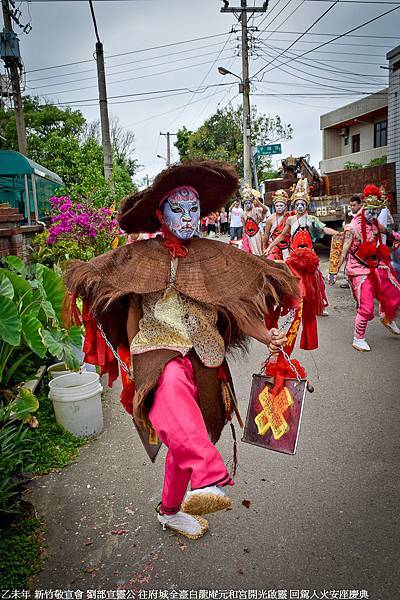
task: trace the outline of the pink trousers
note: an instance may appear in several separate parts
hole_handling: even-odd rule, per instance
[[[209,438],[202,414],[196,400],[198,393],[192,365],[189,359],[179,357],[167,363],[158,381],[153,404],[149,414],[150,420],[160,439],[168,448],[165,465],[165,470],[161,509],[164,514],[174,514],[179,511],[189,483],[190,482],[192,490],[215,485],[222,486],[234,484],[218,451]]]
[[[354,337],[358,339],[364,339],[366,330],[367,323],[374,318],[374,308],[375,292],[371,275],[348,276],[352,288],[353,294],[357,303],[357,312],[355,322]],[[379,268],[376,270],[379,280],[379,285],[384,303],[381,307],[381,314],[390,320],[394,320],[400,305],[400,287],[390,276],[386,269]]]

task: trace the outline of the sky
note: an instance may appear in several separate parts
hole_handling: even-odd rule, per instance
[[[122,125],[134,131],[136,149],[134,155],[142,166],[138,178],[152,177],[165,166],[166,139],[160,132],[175,132],[184,125],[191,130],[196,129],[219,108],[242,103],[237,80],[232,75],[221,76],[216,69],[222,66],[241,76],[240,37],[238,23],[233,14],[219,13],[223,3],[218,0],[96,0],[94,5],[100,37],[104,45],[110,114],[118,117]],[[293,127],[293,140],[282,141],[282,157],[310,154],[312,164],[317,166],[321,156],[320,115],[387,86],[386,54],[400,43],[400,2],[361,0],[270,0],[267,12],[248,17],[251,29],[250,52],[251,103],[262,113],[279,116]],[[21,24],[31,23],[32,29],[27,36],[17,27],[25,70],[25,93],[80,109],[89,121],[99,118],[96,66],[93,55],[96,40],[88,2],[84,0],[55,0],[19,2],[15,5],[21,9]],[[391,13],[339,39],[333,39],[388,11]],[[262,0],[248,0],[248,6],[262,6]],[[179,160],[177,149],[173,147],[172,160]],[[230,0],[230,6],[240,6],[240,0]]]

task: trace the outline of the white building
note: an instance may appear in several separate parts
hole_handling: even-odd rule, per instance
[[[371,160],[381,158],[388,155],[387,141],[388,137],[388,88],[325,114],[320,117],[320,126],[323,138],[323,158],[320,164],[321,174],[327,174],[345,169],[346,163],[354,163],[366,166]]]
[[[397,207],[397,214],[400,215],[400,45],[386,55],[389,65],[389,87],[352,103],[320,116],[320,126],[323,138],[323,158],[320,164],[321,174],[327,174],[345,169],[346,163],[354,163],[366,166],[370,164],[371,160],[387,156],[387,162],[393,164],[395,170]]]

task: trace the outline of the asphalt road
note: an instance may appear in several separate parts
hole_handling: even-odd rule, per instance
[[[31,496],[38,511],[45,519],[46,558],[43,571],[33,582],[34,589],[97,589],[220,590],[276,590],[272,598],[370,598],[374,600],[397,600],[400,596],[399,552],[400,470],[399,412],[400,388],[400,339],[390,335],[376,319],[367,329],[372,352],[360,354],[351,348],[354,308],[350,292],[335,286],[329,293],[331,316],[319,320],[320,349],[311,353],[297,352],[316,390],[307,396],[297,453],[293,458],[239,442],[239,468],[235,486],[230,491],[233,502],[233,510],[209,516],[210,532],[201,540],[192,542],[160,528],[154,510],[159,500],[163,471],[163,455],[152,465],[148,460],[127,415],[119,405],[117,388],[107,395],[105,401],[105,431],[97,440],[81,450],[78,461],[62,471],[40,479]],[[231,362],[242,415],[246,413],[252,373],[257,372],[266,352],[262,344],[253,343],[249,356]],[[228,462],[232,456],[232,441],[227,427],[218,446]]]

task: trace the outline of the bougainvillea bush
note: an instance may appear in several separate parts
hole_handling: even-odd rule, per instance
[[[35,239],[35,243],[42,246],[38,253],[40,262],[44,262],[49,259],[54,263],[75,259],[88,260],[109,250],[120,242],[119,238],[122,233],[111,209],[106,207],[96,208],[86,201],[75,203],[67,196],[51,198],[51,224],[49,228]]]

